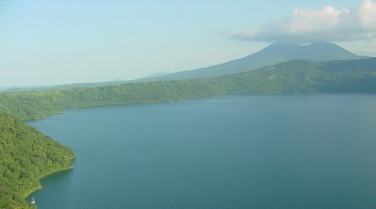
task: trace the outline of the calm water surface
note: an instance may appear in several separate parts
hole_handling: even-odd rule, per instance
[[[75,150],[78,156],[74,163],[74,169],[56,174],[42,180],[43,189],[33,194],[39,209],[219,209],[317,209],[376,208],[376,95],[319,95],[270,95],[221,97],[167,104],[124,106],[69,110],[64,114],[28,123],[46,134]]]

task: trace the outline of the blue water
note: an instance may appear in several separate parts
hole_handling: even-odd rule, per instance
[[[33,194],[39,209],[235,209],[359,209],[376,208],[376,95],[283,95],[230,96],[186,101],[176,103],[128,106],[118,106],[69,110],[64,114],[28,123],[46,134],[75,150],[78,156],[74,163],[74,169],[50,176],[42,180],[43,189]]]

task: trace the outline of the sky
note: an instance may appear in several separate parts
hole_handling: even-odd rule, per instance
[[[320,0],[310,1],[288,0],[281,1],[273,0],[258,1],[250,0],[89,0],[0,0],[0,87],[55,85],[72,83],[103,82],[117,79],[130,80],[161,73],[169,73],[206,67],[246,56],[256,52],[274,42],[284,42],[304,44],[322,41],[333,42],[357,54],[376,57],[376,0]]]

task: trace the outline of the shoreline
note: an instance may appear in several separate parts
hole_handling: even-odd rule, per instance
[[[72,158],[70,158],[71,162],[71,165],[69,167],[60,169],[61,170],[54,171],[43,176],[38,179],[38,183],[39,183],[38,187],[34,189],[30,192],[28,194],[24,195],[24,199],[27,203],[29,203],[25,200],[29,197],[34,193],[44,188],[42,187],[41,183],[41,180],[52,175],[59,173],[64,171],[73,170],[74,166],[73,167],[73,163],[76,158],[76,156]]]

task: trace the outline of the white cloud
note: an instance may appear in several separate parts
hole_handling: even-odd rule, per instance
[[[280,41],[284,42],[305,43],[323,41],[336,42],[357,41],[362,40],[371,41],[376,39],[376,3],[372,2],[372,0],[363,0],[363,2],[351,9],[337,9],[331,6],[327,6],[320,10],[304,9],[295,9],[290,17],[280,20],[275,21],[263,28],[258,30],[251,30],[232,35],[230,38],[247,41],[254,41],[273,42]]]

